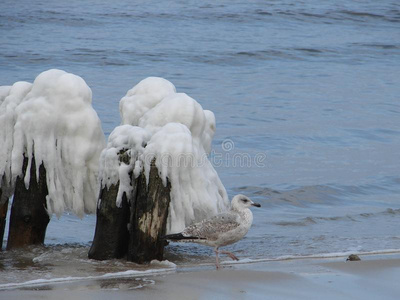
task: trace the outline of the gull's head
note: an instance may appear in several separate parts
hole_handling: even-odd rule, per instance
[[[242,211],[243,210],[252,207],[250,206],[260,207],[262,206],[258,203],[255,203],[248,198],[248,197],[241,194],[239,194],[234,197],[231,202],[231,209],[238,211]]]

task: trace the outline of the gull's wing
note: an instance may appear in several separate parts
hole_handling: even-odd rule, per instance
[[[235,213],[227,212],[215,216],[209,219],[204,220],[198,223],[193,224],[187,227],[182,233],[183,236],[188,237],[194,237],[198,239],[216,240],[221,233],[225,233],[230,231],[240,226],[239,220],[239,216]]]

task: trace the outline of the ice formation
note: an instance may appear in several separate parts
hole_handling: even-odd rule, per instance
[[[0,106],[1,104],[9,94],[11,87],[12,86],[0,86]]]
[[[100,167],[99,178],[101,178],[102,189],[106,186],[109,187],[113,184],[117,184],[119,180],[120,183],[117,199],[117,206],[120,207],[123,194],[124,192],[129,197],[132,191],[132,186],[130,182],[130,178],[129,173],[134,170],[135,165],[140,168],[138,158],[143,152],[145,146],[151,135],[145,130],[139,127],[127,125],[122,125],[115,128],[108,138],[107,148],[102,151],[100,158]],[[127,151],[130,158],[129,164],[120,161],[118,154],[125,151]]]
[[[0,159],[0,186],[2,190],[2,199],[0,199],[0,205],[12,195],[13,185],[11,173],[11,156],[13,144],[13,135],[16,116],[15,109],[22,101],[26,94],[31,90],[32,84],[27,82],[17,82],[10,86],[1,86],[0,89]]]
[[[122,121],[122,124],[138,125],[140,119],[144,114],[155,106],[168,95],[176,93],[176,87],[169,81],[159,77],[148,77],[140,82],[127,92],[126,96],[120,100],[120,113]]]
[[[94,212],[99,188],[98,183],[98,164],[100,153],[106,145],[99,118],[91,105],[92,97],[92,92],[81,77],[59,70],[54,69],[42,73],[36,78],[30,90],[13,111],[15,122],[13,139],[11,168],[13,180],[18,176],[22,176],[22,168],[24,155],[29,158],[28,167],[29,170],[34,156],[37,173],[42,162],[47,172],[47,185],[49,194],[47,198],[47,207],[49,214],[56,213],[59,217],[65,209],[72,210],[81,218],[85,212]],[[30,172],[26,172],[24,180],[26,187],[30,184]],[[9,95],[3,103],[7,102]],[[13,86],[10,91],[12,95]]]
[[[156,158],[156,165],[165,186],[167,179],[171,182],[171,200],[169,212],[169,221],[167,225],[167,229],[168,233],[172,233],[179,232],[189,225],[216,214],[226,209],[228,201],[225,189],[215,170],[209,161],[204,150],[198,143],[190,131],[184,124],[178,123],[168,123],[154,134],[148,143],[141,158],[144,163],[144,168],[147,178],[149,177],[150,165],[152,158]]]
[[[167,228],[168,233],[177,232],[194,222],[216,214],[226,209],[228,205],[228,200],[226,191],[215,170],[209,161],[207,155],[211,149],[211,142],[215,132],[215,117],[211,111],[204,110],[199,103],[184,93],[177,93],[174,85],[165,79],[154,77],[150,77],[143,80],[128,92],[126,96],[120,100],[120,111],[123,125],[116,128],[110,136],[108,145],[101,155],[101,170],[103,185],[116,184],[120,179],[120,191],[130,192],[132,188],[123,173],[133,171],[136,178],[143,169],[148,179],[151,162],[155,157],[157,167],[164,184],[169,180],[171,184],[171,200]],[[120,162],[117,155],[121,149],[130,148],[131,160],[129,167]]]

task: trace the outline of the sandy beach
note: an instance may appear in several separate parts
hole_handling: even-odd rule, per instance
[[[192,268],[177,268],[173,273],[151,276],[142,276],[97,280],[65,281],[59,283],[27,286],[0,292],[0,299],[14,300],[19,299],[130,299],[134,298],[143,299],[398,299],[400,294],[400,287],[397,282],[400,277],[400,254],[368,255],[361,256],[362,261],[346,262],[346,257],[293,259],[239,264],[224,264],[224,269],[216,271],[212,265],[193,266]]]

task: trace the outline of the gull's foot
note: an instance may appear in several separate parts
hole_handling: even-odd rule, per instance
[[[239,260],[235,255],[231,253],[232,254],[228,254],[228,255],[232,260],[239,261]]]
[[[239,260],[233,253],[226,251],[220,251],[220,253],[228,255],[232,260],[234,260],[239,261]]]

